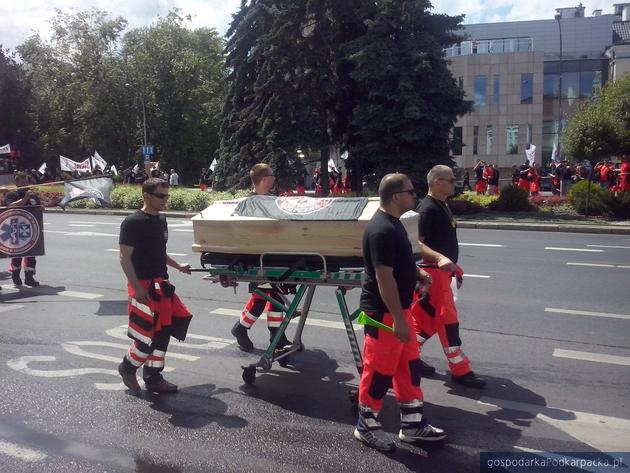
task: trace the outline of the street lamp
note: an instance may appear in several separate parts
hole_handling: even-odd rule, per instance
[[[134,87],[129,83],[125,83],[125,86],[128,87],[133,90],[136,96],[140,98],[142,106],[143,122],[144,145],[145,147],[147,144],[147,135],[146,114],[146,110],[144,96],[138,93],[137,89]]]
[[[562,35],[561,20],[562,16],[560,13],[556,13],[555,18],[558,22],[559,36],[559,82],[558,105],[558,153],[560,153],[560,142],[562,130],[562,84],[563,62],[563,50]]]

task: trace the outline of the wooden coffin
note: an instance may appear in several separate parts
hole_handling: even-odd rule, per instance
[[[263,253],[283,252],[306,253],[318,253],[326,257],[362,258],[361,242],[363,233],[367,224],[379,206],[379,199],[370,199],[358,220],[352,221],[326,220],[278,220],[267,218],[233,216],[235,208],[242,199],[227,201],[217,201],[192,218],[194,242],[192,248],[194,252],[239,255],[259,255]],[[415,254],[419,253],[418,232],[418,215],[414,213],[402,218]]]

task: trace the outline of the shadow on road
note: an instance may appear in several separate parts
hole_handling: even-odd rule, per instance
[[[152,403],[150,407],[155,410],[170,415],[169,422],[175,426],[191,429],[198,429],[213,423],[226,428],[242,428],[247,426],[249,422],[238,416],[226,415],[228,405],[214,396],[233,391],[222,388],[218,389],[212,384],[190,386],[179,390],[176,395],[159,395],[152,393],[144,393],[145,398]]]

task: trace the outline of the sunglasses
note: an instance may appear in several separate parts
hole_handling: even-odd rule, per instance
[[[409,190],[405,190],[394,192],[393,194],[407,193],[414,197],[416,196],[416,191],[413,189],[407,189]]]
[[[165,199],[171,196],[169,195],[171,194],[157,193],[148,193],[158,198],[159,199]]]
[[[456,180],[455,178],[438,178],[438,180],[441,180],[446,181],[452,184],[453,184],[457,181]]]

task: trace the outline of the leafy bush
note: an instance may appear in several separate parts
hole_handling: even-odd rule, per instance
[[[204,192],[191,192],[189,197],[186,202],[186,210],[191,211],[197,212],[202,210],[209,206],[213,200],[212,195],[208,193]]]
[[[189,192],[187,190],[183,189],[170,188],[169,190],[170,198],[167,200],[165,209],[169,210],[186,210],[186,203]]]
[[[614,214],[616,218],[630,218],[630,191],[627,191],[611,197],[611,209]]]
[[[457,198],[449,201],[448,205],[454,215],[463,215],[477,213],[483,211],[484,208],[479,204],[470,200]]]
[[[590,186],[590,197],[589,194],[589,181],[583,180],[572,186],[569,195],[569,201],[572,207],[578,212],[582,214],[586,213],[587,198],[589,202],[589,215],[600,215],[613,212],[612,206],[614,205],[612,201],[612,195],[608,190],[604,189],[598,185],[592,183]]]
[[[512,185],[505,187],[501,190],[499,198],[493,202],[490,203],[488,207],[491,210],[507,211],[514,212],[529,211],[533,209],[529,202],[528,198],[528,194],[526,191],[515,185]]]
[[[494,201],[498,198],[498,196],[492,195],[479,195],[473,192],[466,192],[458,196],[457,199],[462,200],[466,200],[466,201],[474,203],[483,207],[487,207]]]
[[[529,198],[529,203],[538,208],[546,208],[560,206],[568,204],[569,200],[567,196],[554,195],[550,196],[537,195]]]

